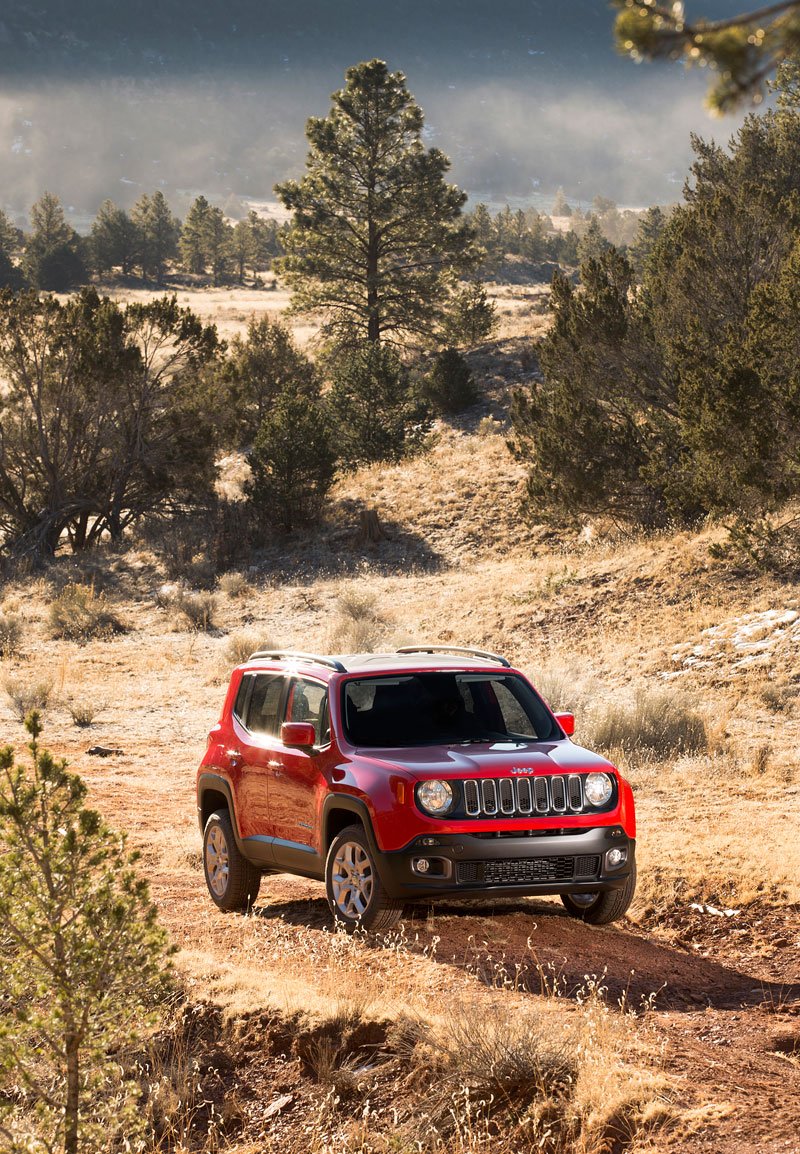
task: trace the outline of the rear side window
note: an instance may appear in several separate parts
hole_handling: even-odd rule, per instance
[[[283,693],[284,681],[282,675],[266,674],[258,674],[253,677],[253,685],[247,709],[247,715],[242,721],[251,732],[273,735],[278,734],[279,724],[279,709]]]

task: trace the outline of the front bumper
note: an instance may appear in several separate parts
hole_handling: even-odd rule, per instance
[[[447,896],[479,897],[494,894],[498,896],[528,896],[568,893],[593,893],[622,887],[634,869],[635,843],[619,825],[518,836],[482,837],[467,833],[428,835],[416,838],[401,850],[379,854],[378,867],[383,885],[390,897],[408,899]],[[624,851],[624,862],[612,867],[608,854],[614,850]]]

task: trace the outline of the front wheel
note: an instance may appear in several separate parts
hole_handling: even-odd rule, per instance
[[[395,925],[402,914],[403,902],[390,898],[384,889],[376,868],[371,849],[363,826],[354,824],[341,831],[331,844],[326,861],[326,885],[328,901],[332,914],[350,932],[356,929],[385,930]]]
[[[211,898],[220,909],[227,911],[243,910],[252,905],[260,889],[261,872],[244,858],[238,850],[228,810],[222,809],[211,813],[205,825],[203,845],[203,859],[205,878]]]
[[[566,910],[572,917],[594,925],[608,924],[622,917],[627,910],[634,896],[636,885],[636,867],[634,862],[629,876],[622,888],[613,890],[590,893],[562,894],[561,899]]]

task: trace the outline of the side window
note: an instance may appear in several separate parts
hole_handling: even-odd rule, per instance
[[[324,686],[314,682],[297,679],[291,687],[287,704],[285,720],[289,722],[308,722],[315,727],[315,745],[327,745],[330,740],[327,705],[327,692]]]
[[[245,723],[248,729],[255,733],[260,733],[274,735],[278,733],[279,725],[278,717],[284,682],[282,675],[264,674],[255,676]]]

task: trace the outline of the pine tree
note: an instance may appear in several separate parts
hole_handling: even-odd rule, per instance
[[[610,243],[603,234],[597,215],[591,214],[588,221],[588,226],[578,242],[577,249],[578,260],[581,265],[590,260],[599,260],[611,247]]]
[[[18,286],[20,281],[20,274],[14,262],[13,258],[18,246],[17,232],[2,209],[0,209],[0,289],[6,287],[13,288]]]
[[[266,526],[287,533],[299,527],[308,526],[319,517],[334,476],[336,457],[330,411],[322,396],[318,376],[311,370],[281,386],[260,426],[249,460],[252,472],[249,499],[256,519]]]
[[[226,373],[229,402],[228,406],[236,415],[238,442],[241,447],[250,444],[281,393],[288,391],[306,378],[314,376],[314,369],[307,356],[296,347],[290,330],[278,320],[263,316],[249,322],[246,339],[236,336],[232,339]]]
[[[167,263],[177,257],[180,232],[180,222],[174,217],[162,192],[158,190],[151,196],[143,195],[134,207],[131,216],[133,222],[139,230],[141,241],[141,264],[144,275],[153,277],[159,285],[163,282]]]
[[[101,206],[91,228],[91,250],[93,267],[100,275],[118,266],[124,276],[128,276],[140,258],[141,236],[138,228],[126,212],[109,200],[105,200]]]
[[[27,1109],[19,1111],[14,1097],[0,1096],[0,1134],[9,1149],[64,1150],[64,1154],[108,1150],[109,1141],[134,1138],[137,1130],[135,1100],[139,1086],[126,1087],[115,1052],[133,1041],[151,1018],[153,1005],[165,989],[167,945],[145,882],[135,873],[136,856],[85,802],[86,785],[38,744],[41,728],[37,713],[27,718],[32,764],[28,767],[17,766],[10,746],[0,751],[0,988],[3,992],[3,1027],[0,1031],[0,1074],[20,1088]]]
[[[209,262],[208,245],[211,207],[205,196],[199,195],[191,206],[183,223],[179,244],[180,255],[183,266],[191,273],[200,274],[204,273]]]
[[[27,240],[23,262],[24,271],[31,283],[40,288],[56,291],[64,291],[86,279],[86,269],[79,251],[80,242],[76,232],[67,223],[59,199],[48,191],[31,208],[31,219],[32,231]]]
[[[323,312],[323,333],[337,348],[362,341],[402,343],[434,337],[445,307],[453,273],[473,267],[479,257],[468,221],[461,214],[467,196],[444,180],[450,161],[437,149],[425,149],[422,142],[423,114],[407,89],[404,75],[390,72],[384,62],[376,60],[349,68],[344,89],[333,94],[333,107],[327,118],[311,118],[306,131],[310,146],[305,178],[276,186],[277,195],[294,216],[285,242],[289,253],[279,264],[295,294],[295,306]]]
[[[329,396],[330,406],[336,421],[336,441],[342,461],[351,466],[363,463],[400,459],[427,431],[428,423],[424,407],[414,392],[409,374],[394,350],[387,346],[366,343],[357,349],[339,358]]]

